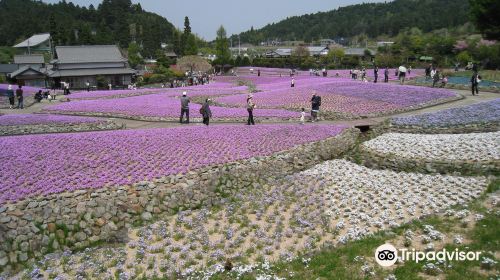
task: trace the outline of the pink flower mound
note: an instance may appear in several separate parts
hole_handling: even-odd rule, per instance
[[[27,86],[24,86],[22,87],[24,95],[32,95],[42,89],[40,88],[31,87]],[[7,84],[0,84],[0,92],[3,92],[7,90],[9,85]],[[17,83],[16,85],[12,85],[13,90],[15,91],[18,87]]]
[[[209,127],[199,126],[183,127],[168,129],[133,130],[104,132],[93,132],[77,134],[36,135],[0,138],[0,146],[14,148],[6,149],[0,154],[3,169],[0,175],[0,204],[10,201],[15,201],[35,196],[84,189],[96,189],[109,186],[124,185],[174,174],[184,173],[204,167],[231,162],[258,156],[266,156],[304,144],[336,136],[347,127],[328,125],[307,126],[293,125],[271,125],[247,126],[226,125]]]
[[[0,126],[5,126],[28,125],[44,125],[67,124],[71,124],[94,123],[105,122],[105,120],[94,118],[89,117],[67,116],[56,115],[28,114],[17,114],[15,115],[4,115],[0,116]]]
[[[362,115],[374,113],[384,113],[399,109],[421,105],[432,101],[450,98],[456,96],[453,92],[443,89],[433,89],[421,87],[386,84],[363,83],[346,79],[326,78],[312,78],[306,79],[298,80],[295,88],[278,84],[275,89],[256,93],[254,95],[254,99],[258,106],[262,108],[283,108],[287,109],[298,110],[303,107],[309,109],[312,92],[315,92],[322,97],[322,103],[321,110],[329,112],[348,113],[358,115]],[[215,102],[232,106],[243,106],[246,102],[246,95],[235,95],[217,98]]]
[[[116,99],[102,100],[87,100],[62,103],[57,105],[46,107],[47,110],[71,113],[102,113],[114,115],[124,115],[134,117],[144,116],[145,117],[172,118],[178,118],[180,115],[180,100],[164,94],[156,94],[152,95],[140,96]],[[245,108],[227,108],[211,106],[213,117],[215,119],[240,118],[245,117],[249,114]],[[290,118],[297,117],[297,113],[278,109],[267,110],[265,109],[256,109],[254,113],[256,117],[263,117]],[[192,103],[190,106],[191,117],[196,117],[200,118],[199,110],[201,105]]]
[[[240,93],[246,89],[246,87],[234,87],[234,85],[229,83],[224,83],[212,83],[205,85],[177,88],[143,88],[135,90],[109,90],[89,91],[91,92],[83,91],[75,92],[67,97],[71,99],[98,99],[116,97],[124,97],[146,95],[151,94],[164,93],[173,96],[181,95],[183,91],[186,91],[198,95],[203,95],[210,96],[214,95],[235,94]]]

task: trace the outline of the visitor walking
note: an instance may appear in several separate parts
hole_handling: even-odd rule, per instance
[[[207,126],[209,125],[209,121],[212,116],[211,110],[209,106],[210,101],[211,101],[210,99],[206,99],[205,103],[202,106],[200,110],[201,115],[202,113],[203,119],[203,124],[207,125]]]
[[[255,125],[253,114],[253,110],[254,110],[256,106],[254,102],[253,101],[253,96],[251,95],[249,95],[247,99],[247,110],[249,114],[247,122],[247,125]]]
[[[312,108],[311,113],[312,118],[312,122],[318,121],[318,116],[321,104],[321,97],[316,95],[316,93],[313,93],[311,101]]]
[[[399,75],[399,79],[401,84],[404,84],[406,76],[407,68],[403,65],[401,65],[398,69]]]
[[[366,75],[366,70],[363,66],[361,73],[361,80],[364,81],[365,81]]]
[[[431,65],[429,65],[429,66],[425,68],[425,76],[426,82],[431,76]]]
[[[184,115],[186,115],[186,122],[184,123],[189,123],[189,107],[190,99],[187,95],[187,92],[183,92],[183,96],[181,98],[181,112],[180,121],[181,125],[183,123]]]
[[[7,93],[6,91],[8,97],[10,106],[10,107],[8,108],[13,109],[15,104],[15,99],[14,90],[12,89],[12,85],[8,85]]]
[[[294,88],[295,86],[295,80],[296,79],[292,78],[291,83],[291,87]]]
[[[303,125],[305,124],[305,117],[306,115],[305,108],[302,108],[300,120],[300,124]]]
[[[472,91],[472,95],[474,96],[479,94],[478,86],[481,80],[481,78],[477,72],[474,72],[471,79]]]
[[[87,80],[86,84],[87,92],[91,91],[90,90],[90,82]]]
[[[261,71],[259,68],[257,72],[259,78],[261,75]]]
[[[377,83],[378,79],[378,72],[379,70],[377,66],[375,66],[374,71],[374,83]]]
[[[384,72],[384,82],[387,83],[389,82],[389,69],[387,66]]]
[[[440,72],[437,70],[436,69],[433,75],[433,83],[432,87],[435,87],[438,82],[439,82],[440,78]]]
[[[24,108],[23,101],[23,90],[21,85],[19,85],[17,90],[16,91],[16,95],[18,102],[17,110],[18,109],[22,109]]]

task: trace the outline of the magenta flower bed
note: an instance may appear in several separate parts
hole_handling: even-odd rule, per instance
[[[234,94],[238,94],[245,91],[247,87],[235,87],[228,83],[213,83],[208,85],[178,88],[146,88],[134,90],[109,90],[91,91],[89,92],[85,91],[75,92],[68,96],[69,99],[96,99],[126,97],[153,94],[164,93],[169,96],[180,96],[184,90],[192,96],[202,95],[207,96]]]
[[[5,126],[28,125],[44,125],[67,124],[97,123],[105,122],[105,120],[94,118],[89,117],[67,116],[58,115],[38,114],[16,114],[12,115],[4,115],[0,116],[0,126]]]
[[[456,96],[453,92],[445,89],[434,89],[423,87],[382,84],[366,83],[341,79],[330,78],[326,79],[316,78],[298,80],[296,88],[284,87],[277,87],[273,90],[259,92],[254,94],[254,99],[258,106],[262,108],[283,108],[287,109],[298,110],[303,107],[309,110],[311,96],[314,91],[322,97],[322,103],[321,110],[329,112],[348,113],[358,115],[389,112],[395,110],[421,105],[431,102],[452,98]],[[231,106],[244,106],[246,103],[246,95],[234,95],[215,99],[217,103],[224,104]]]
[[[25,86],[22,87],[24,95],[33,95],[41,89],[42,88],[37,88]],[[0,92],[5,92],[8,88],[9,85],[7,84],[0,84]],[[17,83],[16,85],[12,85],[13,90],[15,91],[18,87]]]
[[[10,201],[17,201],[29,197],[82,189],[96,189],[111,186],[130,184],[144,180],[150,180],[168,175],[182,173],[208,166],[236,161],[257,156],[266,156],[304,144],[336,136],[347,127],[341,126],[323,125],[311,126],[289,125],[262,125],[258,126],[229,125],[209,127],[196,126],[167,129],[134,130],[103,132],[93,132],[77,134],[36,135],[0,138],[0,147],[13,147],[5,150],[0,155],[3,170],[0,174],[0,204]]]
[[[89,100],[68,102],[46,107],[45,109],[53,112],[74,113],[100,113],[119,116],[122,115],[133,117],[139,117],[178,118],[180,115],[180,100],[177,98],[169,97],[165,94],[157,94],[153,95],[149,95],[107,100]],[[248,111],[244,108],[227,108],[211,106],[212,113],[214,119],[240,118],[248,116]],[[297,117],[297,113],[279,109],[255,109],[254,113],[256,117],[277,118],[292,118]],[[201,105],[192,103],[190,106],[190,116],[201,118],[199,111]]]

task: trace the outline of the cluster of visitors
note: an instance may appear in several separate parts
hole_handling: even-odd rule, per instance
[[[321,69],[323,70],[315,69],[310,69],[309,71],[309,75],[312,76],[320,76],[327,77],[328,75],[328,70],[327,72],[326,68]]]
[[[180,97],[181,107],[180,124],[189,124],[189,109],[190,99],[187,95],[187,92],[183,92],[181,99]],[[311,122],[317,122],[321,104],[321,97],[314,92],[311,99]],[[201,108],[199,112],[203,119],[203,124],[209,127],[210,118],[212,118],[212,114],[210,106],[211,99],[207,98]],[[253,113],[256,105],[253,99],[253,94],[248,94],[246,101],[246,106],[248,114],[247,125],[255,125],[255,122]],[[300,124],[305,124],[306,116],[305,108],[302,107],[300,115]],[[184,122],[184,117],[187,119]]]
[[[350,75],[353,80],[357,80],[359,79],[365,82],[367,82],[366,75],[366,69],[364,67],[361,69],[351,69],[350,71]]]
[[[24,109],[24,92],[21,85],[20,84],[14,93],[13,87],[12,85],[8,85],[7,94],[9,101],[10,109]],[[15,107],[15,101],[17,98],[17,107]]]

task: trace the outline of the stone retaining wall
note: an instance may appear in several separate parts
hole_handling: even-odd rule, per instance
[[[234,195],[241,189],[252,184],[257,187],[263,184],[270,184],[283,177],[306,169],[323,161],[338,157],[353,147],[359,134],[359,130],[351,128],[335,137],[304,145],[266,157],[259,157],[193,171],[183,175],[172,175],[149,182],[140,182],[133,185],[93,190],[84,190],[28,199],[16,203],[0,206],[0,270],[10,270],[15,266],[34,257],[39,257],[49,252],[70,249],[85,248],[99,242],[118,242],[127,237],[127,229],[135,225],[184,209],[216,205],[226,198]]]
[[[405,126],[391,124],[389,120],[377,125],[372,127],[371,130],[374,135],[378,136],[383,134],[392,132],[397,133],[422,134],[459,134],[480,133],[493,132],[500,131],[500,123],[491,123],[471,124],[458,126],[438,127]]]
[[[49,124],[27,125],[4,126],[0,126],[0,136],[16,135],[35,134],[57,133],[80,132],[88,131],[109,130],[113,130],[120,129],[124,128],[124,126],[111,121],[105,122],[91,123],[69,124]]]
[[[440,127],[431,127],[409,126],[389,125],[386,130],[388,132],[411,133],[416,134],[463,134],[474,133],[495,132],[500,130],[500,125],[497,123],[483,123],[481,124],[471,124],[458,126]]]
[[[492,174],[500,170],[500,162],[494,160],[477,162],[471,161],[442,161],[420,158],[405,158],[397,155],[385,154],[380,154],[364,147],[360,147],[359,152],[361,159],[361,164],[372,169],[388,169],[396,171],[400,171],[418,173],[435,173],[455,175],[485,175]]]

